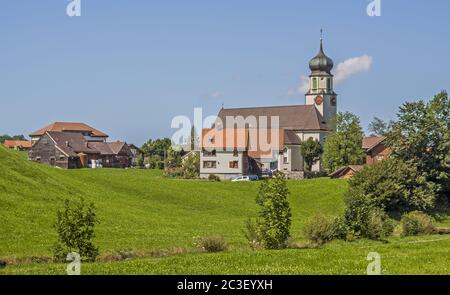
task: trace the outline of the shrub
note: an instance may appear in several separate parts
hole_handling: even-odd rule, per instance
[[[435,184],[424,179],[414,164],[403,162],[397,159],[389,158],[374,165],[368,166],[353,176],[349,182],[349,189],[346,195],[346,204],[348,209],[353,209],[357,210],[358,207],[380,208],[392,217],[399,219],[402,214],[416,210],[424,211],[433,210],[435,203],[435,196],[437,188]],[[355,204],[356,208],[353,208]]]
[[[254,221],[250,219],[249,218],[246,222],[245,227],[246,225],[246,229],[244,232],[246,238],[248,242],[250,247],[254,250],[256,250],[262,248],[262,240],[261,235],[258,230],[258,221]]]
[[[422,212],[418,211],[413,211],[402,216],[400,223],[401,232],[400,233],[401,236],[409,236],[422,235],[431,234],[434,230],[433,222],[432,218],[428,215]]]
[[[208,180],[213,181],[221,181],[220,177],[213,174],[211,174],[208,176]]]
[[[257,223],[257,227],[262,239],[264,247],[268,249],[280,249],[286,247],[289,236],[289,231],[291,223],[291,211],[287,197],[289,192],[284,174],[281,172],[276,172],[272,178],[264,180],[260,186],[259,192],[256,201],[260,208],[258,213],[259,219]]]
[[[343,238],[345,237],[345,231],[343,227],[343,224],[339,218],[330,218],[320,214],[316,214],[306,223],[303,229],[303,233],[306,239],[316,244],[321,245],[334,239]]]
[[[384,211],[378,208],[374,208],[369,211],[367,218],[366,230],[362,233],[364,237],[375,240],[379,240],[389,236],[392,234],[394,227],[394,222],[388,216]]]
[[[94,236],[94,227],[96,223],[98,223],[93,203],[86,204],[83,199],[76,201],[71,201],[67,199],[64,202],[64,208],[57,211],[57,218],[54,227],[58,235],[58,239],[53,248],[54,259],[58,261],[65,261],[67,254],[73,252],[80,254],[82,260],[89,261],[95,261],[95,259],[98,255],[98,248],[93,244],[92,240]]]
[[[183,173],[183,171],[181,167],[168,167],[164,172],[164,176],[172,178],[177,178],[182,177]]]
[[[136,166],[142,168],[144,165],[144,157],[142,154],[138,156],[136,160]]]
[[[225,240],[222,236],[214,235],[216,236],[198,237],[194,238],[194,245],[198,248],[209,253],[219,252],[224,251],[228,249],[228,245]]]

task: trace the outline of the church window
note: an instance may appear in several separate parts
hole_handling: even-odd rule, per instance
[[[331,79],[329,78],[327,78],[327,90],[331,90]]]
[[[315,91],[317,88],[317,78],[313,78],[312,83],[313,81],[313,85],[312,87]]]

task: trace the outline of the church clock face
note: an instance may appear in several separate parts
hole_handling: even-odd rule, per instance
[[[336,96],[335,98],[334,96],[330,98],[330,102],[332,106],[336,106]]]
[[[317,105],[321,105],[323,101],[323,100],[322,96],[318,95],[317,97],[316,95],[315,102]]]

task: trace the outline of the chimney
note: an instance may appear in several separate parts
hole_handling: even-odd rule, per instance
[[[69,141],[67,141],[65,142],[66,146],[66,147],[70,147],[70,145]]]
[[[85,147],[88,148],[89,148],[89,142],[87,140],[85,143]]]

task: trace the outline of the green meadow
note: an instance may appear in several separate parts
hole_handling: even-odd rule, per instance
[[[361,240],[353,242],[335,241],[317,249],[292,249],[273,251],[253,251],[248,247],[243,233],[246,219],[256,216],[257,209],[255,201],[259,183],[210,182],[203,180],[184,180],[165,178],[160,171],[132,169],[96,169],[62,170],[41,165],[27,161],[24,153],[7,150],[0,145],[0,260],[11,261],[8,266],[0,270],[0,274],[64,274],[66,265],[42,262],[52,255],[50,248],[57,238],[52,226],[56,217],[56,210],[62,206],[64,199],[81,197],[96,204],[100,224],[96,226],[95,244],[99,246],[101,257],[125,252],[142,254],[119,261],[105,259],[95,263],[82,263],[82,273],[93,274],[364,274],[368,263],[366,259],[368,253],[374,251],[381,254],[383,273],[390,274],[401,273],[441,274],[450,273],[450,236],[430,236],[406,238],[392,238],[384,242]],[[343,210],[343,195],[347,187],[347,181],[323,178],[303,181],[289,181],[290,200],[293,216],[291,233],[293,240],[302,241],[302,227],[306,220],[318,212],[328,215],[339,215]],[[193,247],[193,237],[222,234],[230,246],[226,252],[212,254],[200,253]],[[439,225],[450,225],[450,219],[440,220]]]

